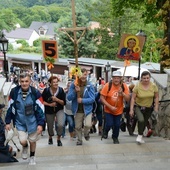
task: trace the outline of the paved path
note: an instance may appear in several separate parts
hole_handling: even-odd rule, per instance
[[[76,146],[76,141],[71,141],[67,132],[66,136],[62,140],[63,146],[58,148],[55,138],[53,138],[54,145],[47,145],[48,139],[47,133],[38,141],[37,146],[36,158],[37,164],[34,166],[28,166],[28,160],[25,161],[21,159],[20,153],[17,154],[17,157],[20,163],[0,164],[0,170],[6,170],[10,169],[15,170],[40,170],[90,170],[147,170],[170,170],[170,141],[159,137],[144,138],[146,142],[145,144],[139,145],[135,143],[136,136],[129,136],[127,132],[120,132],[120,144],[113,144],[111,137],[111,134],[109,134],[110,138],[101,140],[101,138],[96,134],[91,134],[90,141],[83,141],[83,146]],[[18,143],[17,137],[14,137],[14,140],[20,149],[22,148]]]

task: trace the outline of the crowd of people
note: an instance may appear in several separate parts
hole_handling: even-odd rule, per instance
[[[83,140],[90,141],[90,133],[96,133],[103,138],[108,139],[109,131],[112,130],[112,138],[114,144],[119,144],[119,135],[121,124],[122,115],[124,114],[127,121],[127,129],[130,135],[134,135],[135,127],[137,123],[138,132],[136,140],[137,143],[144,143],[143,134],[153,111],[158,112],[158,89],[155,84],[150,81],[151,74],[145,70],[141,75],[141,80],[135,85],[128,85],[123,82],[121,72],[117,71],[113,71],[112,75],[112,79],[108,82],[99,81],[99,85],[97,86],[88,81],[88,71],[84,68],[81,69],[82,74],[77,81],[70,79],[67,83],[65,88],[59,86],[60,79],[56,76],[52,75],[48,78],[46,82],[42,81],[39,82],[39,86],[34,86],[31,75],[27,73],[21,73],[18,85],[10,91],[9,102],[4,124],[7,131],[9,131],[12,127],[11,122],[16,127],[20,143],[22,146],[22,158],[27,160],[28,154],[28,149],[30,146],[30,157],[29,165],[36,165],[35,157],[36,143],[41,137],[47,126],[48,138],[47,144],[54,145],[54,138],[55,134],[54,129],[56,132],[56,140],[57,146],[62,147],[62,138],[65,134],[65,126],[68,125],[68,129],[71,141],[75,138],[77,138],[76,145],[83,145]],[[98,125],[98,131],[96,128]]]

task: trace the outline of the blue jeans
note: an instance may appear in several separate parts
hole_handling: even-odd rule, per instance
[[[109,113],[105,113],[105,121],[106,121],[105,125],[105,129],[108,133],[111,128],[113,129],[112,138],[118,138],[120,129],[120,122],[122,115],[113,115]]]
[[[66,116],[65,115],[65,120],[69,125],[69,133],[72,133],[74,131],[75,127],[74,115],[69,115],[65,114]]]
[[[103,113],[101,111],[100,113],[96,113],[96,115],[98,122],[98,126],[102,126],[103,121],[102,123],[103,120],[102,119],[103,114],[102,116]]]

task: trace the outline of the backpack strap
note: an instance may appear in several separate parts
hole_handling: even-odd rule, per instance
[[[15,108],[16,108],[16,104],[17,96],[19,90],[21,86],[19,85],[18,85],[12,89],[10,95],[10,96],[13,100],[14,101],[13,106]]]
[[[111,89],[112,85],[112,80],[110,80],[108,86],[108,90],[107,92],[108,94]]]
[[[112,80],[109,81],[108,90],[107,92],[108,94],[111,89],[112,85]],[[124,84],[125,83],[121,83],[121,87],[123,91],[123,93],[125,89]]]
[[[18,86],[14,87],[11,91],[10,97],[11,95],[11,97],[14,101],[13,106],[15,109],[16,112],[16,102],[18,94],[18,92],[21,87],[19,84]],[[31,97],[33,101],[34,105],[34,109],[36,105],[37,95],[36,89],[34,87],[30,86],[31,88]]]

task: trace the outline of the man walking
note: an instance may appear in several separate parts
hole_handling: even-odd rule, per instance
[[[19,141],[23,148],[22,153],[22,157],[23,159],[27,159],[28,146],[28,142],[29,140],[30,148],[30,159],[29,163],[30,165],[34,165],[36,164],[35,159],[36,141],[40,138],[43,127],[45,121],[44,112],[44,108],[43,101],[41,95],[41,94],[38,90],[31,86],[30,87],[31,81],[31,77],[30,75],[26,73],[22,73],[20,76],[20,85],[12,89],[10,93],[8,106],[7,113],[5,118],[6,126],[6,130],[10,130],[11,128],[11,120],[13,120],[13,123],[16,128],[18,132]]]
[[[95,100],[95,93],[94,86],[87,81],[87,77],[88,73],[86,69],[82,68],[84,69],[81,69],[82,75],[79,79],[79,84],[75,86],[75,82],[72,83],[68,92],[67,99],[70,101],[72,101],[72,111],[75,116],[75,130],[78,138],[77,143],[77,145],[82,145],[82,128],[84,124],[84,139],[88,141],[90,137],[89,135],[89,131],[92,125],[92,116],[93,104]]]

